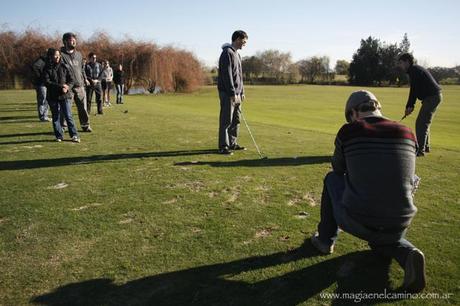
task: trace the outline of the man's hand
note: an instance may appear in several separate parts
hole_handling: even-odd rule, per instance
[[[243,93],[241,96],[241,101],[244,101],[245,100],[245,96]]]
[[[69,89],[69,86],[66,84],[64,84],[62,88],[63,93],[67,93]]]
[[[85,85],[88,86],[90,85],[90,83],[86,78],[85,80]]]
[[[405,110],[405,116],[408,116],[413,112],[414,108],[415,107],[407,107]]]

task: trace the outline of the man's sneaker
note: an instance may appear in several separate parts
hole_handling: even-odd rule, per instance
[[[77,136],[73,136],[71,140],[72,140],[72,142],[80,143],[80,138]]]
[[[404,278],[403,289],[409,292],[416,293],[422,291],[426,285],[425,274],[425,258],[423,253],[419,249],[413,248],[409,253],[406,260],[405,267],[405,274]]]
[[[92,129],[89,125],[88,127],[84,127],[82,128],[83,132],[92,132]]]
[[[232,153],[228,148],[222,148],[218,150],[219,154],[228,155],[233,155],[233,151]]]
[[[430,153],[430,147],[426,146],[425,149],[424,153],[425,152],[426,153]]]
[[[418,151],[417,153],[417,157],[421,157],[425,156],[425,153],[421,151]]]
[[[62,142],[62,139],[60,138],[56,138],[55,141],[58,142]]]
[[[241,146],[237,144],[236,144],[232,146],[230,146],[231,151],[232,150],[243,150],[243,151],[247,150],[246,147]]]
[[[311,242],[316,249],[321,253],[326,255],[328,254],[332,254],[334,251],[334,244],[330,245],[324,243],[319,240],[319,234],[317,233],[311,237]]]

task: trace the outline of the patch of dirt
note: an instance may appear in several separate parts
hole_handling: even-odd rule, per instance
[[[117,223],[119,224],[127,224],[132,222],[135,220],[132,218],[127,218],[129,219],[122,220]]]
[[[171,198],[173,199],[162,202],[162,204],[172,204],[176,203],[178,199],[176,198]]]
[[[50,186],[46,189],[62,189],[68,187],[68,184],[64,182],[60,183],[59,183],[53,186]]]
[[[308,201],[306,202],[310,205],[309,206],[313,207],[317,205],[316,201],[313,195],[307,192],[308,193],[305,193],[302,197],[303,200]]]
[[[70,210],[74,211],[78,211],[87,209],[93,207],[101,206],[103,204],[99,203],[94,203],[90,204],[76,208],[70,209]]]
[[[263,238],[271,236],[273,231],[277,229],[277,227],[266,227],[268,228],[264,228],[257,231],[255,235],[255,238],[260,239],[258,238]]]

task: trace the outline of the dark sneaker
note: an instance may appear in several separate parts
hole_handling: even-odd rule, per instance
[[[233,151],[232,153],[228,148],[222,148],[218,150],[219,154],[228,155],[233,155]]]
[[[229,148],[232,150],[243,150],[243,151],[247,150],[246,147],[241,146],[237,144],[234,145]]]
[[[84,127],[82,128],[83,132],[92,132],[92,129],[89,125],[88,127]]]
[[[425,149],[425,153],[430,153],[430,147],[427,146]]]
[[[331,254],[334,252],[334,244],[330,245],[324,243],[319,240],[319,234],[317,233],[311,237],[311,242],[316,249],[321,253],[326,255]]]
[[[416,293],[422,291],[426,285],[425,274],[425,258],[423,253],[419,249],[413,248],[410,252],[407,257],[405,265],[405,273],[403,287],[406,291]]]
[[[425,153],[421,151],[418,151],[417,153],[417,157],[421,157],[425,156]]]

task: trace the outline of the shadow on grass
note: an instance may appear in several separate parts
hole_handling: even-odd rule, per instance
[[[24,108],[23,108],[17,108],[13,109],[0,109],[0,113],[15,112],[30,112],[35,110],[31,108],[26,109]]]
[[[128,159],[164,157],[187,156],[191,155],[212,154],[217,153],[217,150],[207,149],[209,150],[185,150],[175,151],[155,152],[133,153],[119,154],[97,155],[78,157],[51,158],[49,159],[25,160],[4,161],[0,161],[0,171],[5,170],[18,170],[65,166],[71,165],[88,164],[110,161]]]
[[[250,282],[241,280],[241,275],[251,271],[273,267],[308,258],[318,255],[309,241],[301,247],[287,252],[281,252],[265,256],[257,256],[225,263],[209,265],[150,276],[118,285],[111,279],[106,278],[94,279],[65,285],[55,289],[52,292],[31,298],[32,303],[44,305],[277,305],[282,306],[299,304],[314,297],[318,303],[331,303],[335,305],[349,304],[357,301],[327,297],[316,296],[336,283],[336,294],[353,293],[357,294],[389,292],[388,281],[389,261],[385,262],[373,256],[370,251],[363,251],[323,260],[301,269],[270,278],[264,277],[265,273],[254,272],[256,276],[248,278],[257,279]],[[390,301],[360,299],[360,303],[373,304]]]
[[[29,136],[47,135],[54,135],[54,133],[52,132],[35,132],[33,133],[26,133],[8,134],[0,134],[0,138],[18,137]]]
[[[16,120],[18,120],[25,121],[22,119],[29,119],[33,118],[37,120],[35,121],[39,121],[37,117],[38,116],[33,115],[30,115],[26,116],[8,116],[0,117],[0,121],[12,121],[16,122]]]
[[[53,139],[43,140],[22,140],[16,141],[4,142],[0,142],[0,145],[16,145],[30,143],[50,142],[55,142],[54,137]]]
[[[331,156],[304,156],[295,158],[287,157],[276,158],[260,159],[240,160],[234,161],[213,161],[179,162],[173,165],[180,166],[185,166],[208,165],[214,167],[233,167],[237,166],[242,167],[258,167],[281,166],[296,166],[312,164],[331,163]]]

